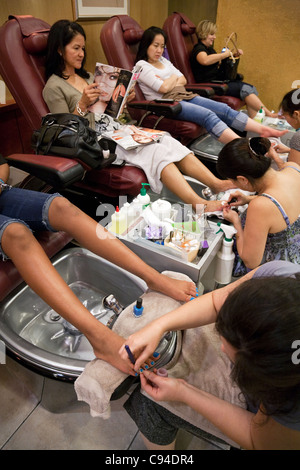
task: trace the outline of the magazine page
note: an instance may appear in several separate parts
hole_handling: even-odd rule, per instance
[[[122,112],[128,95],[134,86],[139,75],[135,70],[131,71],[105,64],[97,62],[95,69],[94,82],[99,88],[101,92],[98,101],[89,107],[89,110],[94,113],[100,114],[104,113],[116,119],[117,119]]]
[[[129,83],[126,89],[126,91],[122,102],[119,108],[118,112],[116,116],[116,118],[117,120],[122,113],[127,100],[128,95],[132,92],[136,84],[142,69],[142,67],[137,65],[133,68],[132,73],[132,75]]]
[[[111,131],[105,131],[102,133],[102,137],[106,137],[112,139],[119,145],[123,148],[128,150],[136,148],[144,145],[148,145],[159,141],[165,133],[164,131],[155,130],[146,128],[137,127],[133,125],[122,125],[119,129]]]

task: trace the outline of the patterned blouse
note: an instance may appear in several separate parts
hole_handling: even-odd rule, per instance
[[[291,225],[287,215],[279,202],[271,196],[265,193],[260,195],[270,199],[277,207],[281,213],[286,223],[287,227],[282,231],[275,233],[270,233],[268,234],[263,258],[260,264],[275,260],[283,260],[292,262],[300,265],[300,215]],[[237,252],[236,246],[233,247],[236,255],[232,276],[241,276],[250,271],[245,265]],[[242,214],[241,219],[242,226],[244,229],[246,218],[246,211]],[[299,172],[299,168],[291,167]]]

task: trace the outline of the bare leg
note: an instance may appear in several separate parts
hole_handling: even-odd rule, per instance
[[[225,144],[237,138],[239,138],[239,134],[238,136],[232,129],[228,128],[226,129],[225,129],[221,135],[217,140]]]
[[[254,94],[250,94],[245,98],[245,102],[247,107],[248,114],[250,118],[254,118],[256,114],[259,110],[262,106],[263,108],[266,116],[275,118],[279,115],[271,112],[261,101],[258,96]]]
[[[213,211],[220,210],[221,206],[220,201],[208,201],[198,195],[192,188],[185,179],[180,171],[177,166],[172,163],[164,168],[161,174],[161,180],[165,186],[169,189],[180,198],[183,202],[187,204],[191,204],[195,211],[197,204],[202,204],[206,205],[206,211]]]
[[[277,130],[259,123],[250,118],[249,118],[245,127],[246,132],[247,131],[251,131],[256,133],[263,137],[279,137],[287,133],[288,131],[289,130],[279,131]]]
[[[51,263],[41,246],[31,232],[22,224],[14,223],[7,226],[2,236],[2,247],[4,251],[11,259],[27,284],[53,309],[82,332],[90,342],[94,350],[95,355],[127,373],[133,372],[119,356],[118,352],[124,340],[99,322],[82,304],[58,273]],[[63,198],[55,198],[50,205],[49,214],[49,220],[51,225],[58,230],[68,231],[75,238],[90,250],[144,279],[149,287],[169,295],[178,300],[188,300],[196,295],[195,285],[191,282],[175,280],[161,274],[146,264],[123,244],[92,219]]]
[[[155,444],[150,441],[141,433],[141,436],[147,448],[147,450],[157,450],[161,451],[168,450],[175,450],[175,445],[176,441],[174,441],[170,444],[168,445],[159,445]]]
[[[2,246],[4,251],[12,260],[26,283],[47,303],[60,315],[79,329],[87,338],[93,347],[96,356],[109,362],[125,372],[131,372],[127,365],[120,357],[117,353],[124,340],[107,328],[95,318],[83,305],[61,277],[53,266],[42,248],[30,231],[22,224],[15,223],[8,226],[5,230],[2,239]]]
[[[183,174],[187,175],[196,179],[204,184],[208,186],[215,192],[220,192],[235,187],[231,181],[227,180],[222,180],[218,178],[192,153],[190,153],[183,159],[179,162],[177,162],[177,166]]]

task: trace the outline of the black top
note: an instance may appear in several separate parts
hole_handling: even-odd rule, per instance
[[[198,62],[196,58],[199,52],[205,51],[207,55],[216,54],[216,51],[211,47],[206,46],[199,40],[198,44],[195,45],[191,53],[190,62],[191,62],[191,66],[196,82],[208,82],[218,79],[219,62],[206,66],[202,65]]]

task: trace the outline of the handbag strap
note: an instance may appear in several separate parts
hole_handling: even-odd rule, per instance
[[[56,139],[62,127],[63,126],[58,125],[56,132],[52,135],[52,137],[48,143],[46,148],[43,152],[43,155],[47,155],[51,148],[53,143]],[[45,125],[44,128],[41,133],[39,137],[38,141],[36,145],[36,152],[37,154],[43,141],[46,133],[51,129]]]
[[[227,49],[230,42],[232,43],[234,47],[231,51],[233,57],[233,52],[235,52],[238,56],[240,55],[237,46],[237,34],[236,32],[232,32],[226,39],[225,44],[225,46]],[[233,58],[232,56],[231,58]]]

